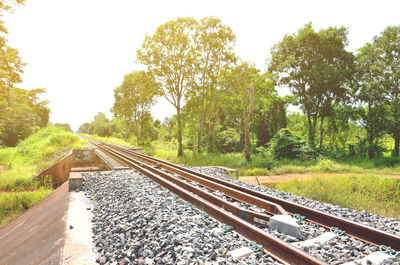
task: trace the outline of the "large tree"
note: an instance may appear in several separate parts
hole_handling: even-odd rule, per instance
[[[323,125],[324,118],[330,114],[331,106],[334,101],[339,101],[346,95],[347,83],[351,78],[353,73],[353,64],[354,56],[345,50],[347,43],[347,31],[344,27],[338,28],[330,28],[316,32],[310,23],[299,30],[297,35],[286,35],[281,42],[275,44],[271,51],[272,57],[269,66],[270,71],[277,74],[277,83],[283,86],[287,86],[296,97],[296,102],[307,116],[308,134],[307,140],[310,145],[314,145],[315,135],[315,129],[318,118]]]
[[[390,117],[389,130],[392,134],[395,141],[395,145],[393,155],[395,156],[399,156],[400,140],[400,26],[395,26],[391,27],[388,27],[378,36],[374,40],[374,44],[377,49],[379,54],[378,59],[381,63],[383,67],[381,74],[383,78],[383,85],[386,91],[385,92],[390,110]]]
[[[383,68],[383,62],[380,60],[379,51],[376,46],[372,45],[371,43],[367,43],[363,47],[359,49],[356,58],[356,67],[355,82],[353,88],[353,96],[361,105],[356,112],[361,119],[360,120],[367,133],[368,143],[370,144],[384,132],[386,123],[385,93],[385,89],[382,72]]]
[[[121,86],[117,87],[114,91],[115,100],[113,108],[111,110],[115,116],[124,120],[125,128],[125,140],[128,140],[128,129],[132,122],[135,129],[135,133],[139,143],[143,144],[145,135],[145,124],[148,119],[148,115],[150,108],[155,102],[155,97],[160,94],[159,86],[154,77],[150,73],[143,71],[135,71],[124,76],[124,80]]]
[[[204,144],[203,138],[205,133],[205,125],[208,124],[208,147],[209,151],[213,151],[215,146],[215,128],[217,120],[218,111],[217,100],[214,99],[217,95],[217,86],[218,78],[223,67],[227,66],[236,60],[233,51],[233,46],[236,38],[232,30],[229,26],[223,24],[219,18],[211,17],[201,19],[197,29],[196,44],[196,48],[197,58],[194,71],[194,78],[191,84],[193,88],[189,94],[189,100],[193,101],[193,112],[197,118],[198,122],[197,145],[197,150],[200,152]]]
[[[178,156],[182,156],[183,152],[182,137],[182,123],[181,110],[184,98],[188,88],[188,84],[193,78],[194,67],[196,59],[195,44],[198,22],[192,18],[187,17],[172,20],[158,27],[156,31],[153,35],[146,35],[142,47],[137,53],[138,61],[148,66],[148,70],[154,75],[157,81],[161,84],[162,90],[162,95],[175,107],[176,111],[178,127]]]
[[[244,145],[243,152],[246,159],[250,162],[251,144],[251,139],[250,135],[251,123],[256,101],[266,99],[271,92],[271,83],[266,80],[266,76],[260,74],[256,68],[248,63],[242,63],[234,67],[227,69],[222,72],[220,81],[222,97],[225,97],[221,100],[226,103],[227,107],[225,107],[226,115],[234,115],[239,122]],[[235,105],[235,109],[230,108]]]
[[[5,12],[11,11],[16,7],[24,3],[24,0],[18,0],[14,1],[11,0],[7,1],[0,1],[0,97],[7,99],[3,104],[9,104],[12,99],[10,98],[11,94],[10,91],[14,86],[14,84],[21,82],[21,76],[20,76],[23,72],[22,68],[24,64],[22,62],[18,54],[18,50],[10,47],[7,44],[6,34],[8,33],[4,25],[3,17]]]

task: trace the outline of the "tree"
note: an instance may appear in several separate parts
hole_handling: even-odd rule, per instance
[[[390,111],[389,131],[391,132],[395,141],[395,145],[393,153],[394,156],[399,156],[400,138],[400,26],[395,26],[391,27],[387,27],[381,34],[381,35],[374,38],[374,45],[378,50],[378,59],[383,67],[382,68],[383,85],[385,88],[385,94],[387,98]]]
[[[80,127],[79,126],[78,133],[89,134],[94,134],[94,130],[92,125],[90,123],[86,122],[87,123],[83,123]]]
[[[128,129],[132,121],[135,128],[136,136],[139,142],[143,144],[145,135],[146,120],[148,119],[148,115],[150,108],[155,102],[155,97],[160,94],[159,86],[155,79],[151,74],[144,71],[135,71],[125,76],[122,85],[118,87],[114,90],[114,94],[115,100],[113,108],[111,110],[115,116],[123,119],[125,124],[125,140],[128,140]]]
[[[205,131],[205,126],[208,122],[208,133],[209,137],[208,146],[210,151],[214,151],[215,141],[215,127],[218,113],[217,108],[217,102],[215,98],[217,95],[217,86],[218,78],[223,67],[228,66],[236,60],[233,51],[233,46],[236,38],[231,28],[223,24],[219,18],[211,17],[207,17],[200,20],[197,28],[196,47],[197,58],[194,71],[194,78],[191,84],[193,88],[189,94],[189,100],[193,101],[193,111],[198,118],[197,149],[200,152],[203,146],[203,138]]]
[[[351,79],[353,72],[353,55],[345,50],[347,43],[347,31],[344,27],[338,28],[329,28],[315,32],[310,23],[299,30],[297,35],[286,35],[281,42],[275,44],[271,51],[272,57],[269,66],[270,71],[277,74],[277,84],[287,86],[296,97],[296,103],[300,105],[303,111],[307,115],[308,135],[308,143],[313,146],[315,137],[315,128],[317,123],[317,119],[320,118],[321,128],[325,117],[329,114],[332,102],[342,100],[346,96],[347,84]]]
[[[359,49],[356,58],[356,72],[355,76],[356,82],[352,93],[354,98],[362,104],[366,104],[366,107],[362,106],[358,108],[356,112],[359,116],[362,123],[367,132],[368,143],[371,145],[377,137],[381,136],[386,128],[387,121],[386,123],[385,93],[385,89],[383,81],[383,62],[380,60],[379,51],[376,46],[368,43],[365,46]]]
[[[269,88],[269,84],[265,80],[265,76],[259,74],[259,71],[254,66],[247,63],[241,63],[241,64],[233,68],[228,69],[222,73],[221,80],[221,88],[226,97],[232,100],[239,100],[240,112],[241,113],[240,122],[243,136],[244,146],[243,152],[246,159],[250,162],[251,145],[250,138],[251,118],[254,110],[255,102],[255,95]]]
[[[4,27],[4,23],[2,18],[5,11],[12,11],[16,7],[24,3],[24,0],[19,0],[13,1],[0,1],[0,66],[0,97],[7,99],[3,104],[9,104],[12,99],[10,97],[10,91],[14,86],[14,84],[21,82],[21,76],[19,75],[23,73],[22,67],[24,65],[19,57],[17,49],[12,48],[7,45],[7,41],[5,35],[8,33],[6,28]],[[0,105],[0,107],[4,108],[4,105]]]
[[[152,36],[146,35],[144,42],[141,49],[137,53],[138,60],[145,65],[147,65],[150,72],[156,79],[162,87],[162,95],[175,107],[176,111],[178,127],[178,156],[182,156],[183,152],[182,139],[182,124],[181,109],[183,100],[188,88],[188,82],[190,82],[193,76],[194,66],[196,60],[195,47],[196,28],[198,24],[193,18],[179,18],[170,21],[158,27],[156,31]]]
[[[55,123],[54,126],[62,129],[68,132],[73,132],[69,124],[67,123]]]
[[[112,128],[111,121],[106,117],[104,113],[100,112],[94,117],[94,119],[91,123],[92,128],[93,126],[93,133],[99,136],[106,137],[108,137],[112,135]]]
[[[39,95],[45,93],[45,89],[37,89],[27,90],[13,87],[15,88],[10,89],[8,94],[11,101],[7,101],[7,98],[0,97],[0,142],[8,146],[12,146],[16,145],[18,141],[23,139],[29,135],[36,126],[40,127],[44,127],[48,124],[50,109],[47,107],[48,101],[44,100],[41,100]]]

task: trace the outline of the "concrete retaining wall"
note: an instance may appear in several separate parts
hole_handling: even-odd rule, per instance
[[[70,153],[63,159],[57,162],[53,165],[41,172],[36,178],[45,178],[43,177],[48,176],[52,177],[53,185],[55,188],[59,186],[68,180],[73,160],[72,153]]]

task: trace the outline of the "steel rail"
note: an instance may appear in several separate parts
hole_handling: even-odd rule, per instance
[[[158,183],[191,203],[199,209],[209,214],[218,220],[230,226],[234,227],[235,231],[245,237],[253,240],[264,247],[265,251],[274,258],[286,264],[311,265],[325,265],[328,264],[291,245],[267,233],[261,229],[247,222],[201,197],[193,193],[193,186],[188,190],[162,177],[158,176],[159,173],[165,173],[157,169],[153,170],[159,172],[156,174],[145,168],[143,163],[138,164],[136,159],[126,158],[126,156],[113,150],[100,146],[98,147],[113,156],[127,164],[138,171],[149,177]],[[182,181],[176,178],[175,179],[182,182]]]
[[[150,161],[167,170],[176,171],[180,170],[215,182],[243,192],[278,204],[291,213],[297,213],[306,216],[306,220],[317,224],[327,228],[336,227],[346,231],[346,234],[360,240],[377,246],[384,245],[390,246],[394,249],[400,250],[400,237],[378,229],[350,220],[304,206],[279,198],[256,191],[242,186],[194,171],[166,161],[159,159],[124,148],[106,144],[112,146],[121,151],[128,153],[146,161]]]
[[[212,190],[217,191],[223,192],[227,196],[233,198],[238,201],[249,204],[258,206],[264,209],[268,212],[272,214],[288,214],[287,211],[277,204],[257,197],[227,186],[216,182],[212,180],[209,180],[191,173],[177,169],[173,167],[169,166],[163,166],[157,163],[156,166],[162,167],[171,172],[178,174],[182,177],[190,181],[195,181],[199,183],[199,184]],[[108,146],[110,145],[104,145],[111,148],[120,149],[113,147]]]
[[[164,172],[148,165],[144,164],[140,161],[128,156],[122,154],[118,154],[122,157],[129,160],[154,173],[159,175],[176,184],[180,186],[209,201],[217,206],[222,208],[234,214],[244,220],[252,224],[262,226],[266,226],[267,221],[269,220],[270,216],[263,213],[256,212],[239,207],[234,204],[223,199],[213,194],[196,187]],[[102,150],[112,155],[117,154],[111,149],[107,148]]]

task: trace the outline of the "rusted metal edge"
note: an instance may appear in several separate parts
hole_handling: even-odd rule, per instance
[[[206,200],[175,184],[170,181],[158,176],[150,171],[134,163],[113,151],[108,151],[108,152],[121,159],[138,171],[149,177],[161,185],[167,188],[171,191],[177,194],[182,198],[190,202],[199,209],[206,212],[218,220],[230,226],[234,227],[235,231],[247,238],[250,238],[259,244],[263,245],[266,251],[273,257],[288,264],[296,264],[303,265],[310,264],[311,265],[328,264],[293,246],[281,240],[276,238],[257,227],[246,222],[238,217]]]
[[[378,229],[353,221],[304,206],[282,199],[265,194],[239,185],[212,177],[174,164],[163,160],[132,151],[125,150],[128,152],[137,155],[135,156],[146,158],[158,162],[161,166],[164,165],[176,167],[176,168],[198,176],[241,191],[252,195],[278,204],[291,213],[297,213],[306,216],[307,220],[328,228],[334,226],[346,231],[346,234],[358,239],[372,244],[378,246],[383,244],[398,250],[400,249],[400,237]]]

